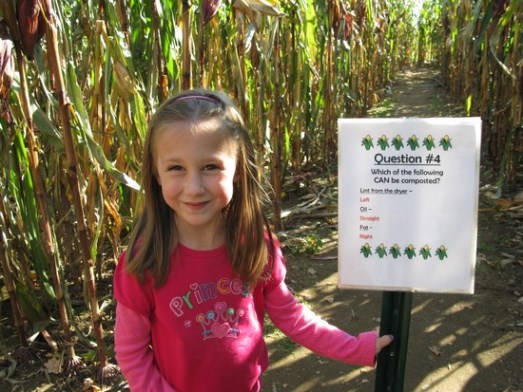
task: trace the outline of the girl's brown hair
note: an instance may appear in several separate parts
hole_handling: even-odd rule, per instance
[[[262,209],[267,197],[261,183],[261,173],[258,167],[253,147],[242,117],[232,101],[223,93],[199,89],[195,89],[182,92],[166,101],[160,106],[150,121],[144,147],[142,170],[142,184],[144,195],[143,208],[130,237],[126,258],[126,270],[143,281],[145,272],[150,271],[156,287],[163,285],[168,274],[170,257],[178,242],[174,216],[175,212],[165,203],[160,186],[156,180],[154,162],[155,153],[154,148],[155,137],[167,124],[180,121],[196,123],[216,118],[220,125],[218,130],[225,131],[237,144],[236,180],[232,200],[224,211],[226,247],[234,270],[252,287],[263,277],[272,249],[272,235]]]

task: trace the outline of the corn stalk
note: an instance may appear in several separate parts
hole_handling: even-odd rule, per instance
[[[43,6],[46,17],[46,34],[51,72],[56,84],[55,90],[60,110],[65,151],[68,164],[67,178],[72,197],[78,227],[79,243],[83,260],[82,264],[84,283],[87,288],[87,298],[90,306],[93,328],[96,340],[101,379],[108,378],[115,369],[109,364],[103,334],[96,290],[93,262],[91,255],[89,237],[87,229],[78,179],[78,164],[71,128],[69,102],[66,96],[66,89],[62,72],[62,67],[53,7],[50,1],[46,1]]]
[[[280,51],[279,38],[277,35],[274,41],[274,53],[273,62],[274,66],[273,83],[273,98],[272,112],[270,117],[271,125],[271,142],[272,146],[271,165],[272,170],[271,175],[272,185],[276,196],[273,205],[273,222],[275,230],[279,231],[283,229],[281,218],[281,206],[280,204],[282,188],[282,164],[284,160],[282,154],[282,130],[283,126],[280,115],[281,111],[280,92],[281,94],[280,83]],[[275,25],[276,32],[278,27]]]
[[[27,335],[25,330],[21,307],[20,303],[17,298],[14,277],[14,275],[10,265],[10,258],[8,252],[7,230],[6,225],[4,199],[0,200],[0,261],[2,268],[3,276],[13,314],[15,327],[17,331],[21,346],[24,347],[28,347]]]
[[[497,174],[498,195],[503,192],[505,185],[513,183],[523,164],[523,143],[521,111],[522,102],[523,46],[520,39],[523,10],[523,2],[516,0],[483,0],[474,2],[470,1],[452,2],[442,1],[436,6],[425,3],[423,23],[427,34],[439,38],[439,42],[445,42],[445,46],[425,46],[424,50],[429,55],[439,59],[443,75],[451,93],[458,101],[463,103],[467,115],[481,116],[483,120],[483,137],[482,144],[487,156],[492,162]],[[443,24],[439,26],[439,19],[443,20]]]
[[[49,214],[47,209],[46,194],[40,167],[38,148],[34,131],[34,127],[30,105],[29,93],[26,78],[24,59],[18,45],[17,52],[18,68],[20,77],[21,101],[23,111],[27,124],[27,137],[29,165],[34,184],[34,188],[37,205],[41,233],[43,237],[42,244],[47,260],[50,264],[51,276],[56,297],[65,344],[67,352],[66,369],[75,371],[78,366],[82,366],[79,357],[76,355],[72,338],[64,291],[64,287],[60,275],[60,256],[55,250],[55,244]]]
[[[192,83],[191,76],[191,52],[190,48],[191,28],[190,6],[188,0],[182,0],[183,10],[183,58],[182,73],[183,77],[182,82],[182,89],[187,89],[191,88]]]

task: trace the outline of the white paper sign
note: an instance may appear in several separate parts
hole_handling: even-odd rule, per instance
[[[473,293],[476,249],[481,118],[415,118],[411,119],[339,119],[339,287],[406,291]]]

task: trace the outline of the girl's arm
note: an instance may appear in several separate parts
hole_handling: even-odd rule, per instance
[[[117,302],[116,311],[115,336],[115,346],[116,358],[121,370],[128,382],[131,391],[148,392],[176,392],[161,375],[154,362],[153,354],[150,345],[150,334],[151,326],[148,318]]]
[[[354,337],[323,320],[311,310],[298,303],[283,281],[265,294],[265,308],[275,326],[297,343],[320,355],[333,359],[357,365],[374,366],[378,349],[377,333],[373,331],[366,332]]]

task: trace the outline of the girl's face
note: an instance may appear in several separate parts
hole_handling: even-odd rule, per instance
[[[173,122],[158,130],[153,141],[153,154],[156,171],[155,176],[162,189],[162,194],[165,201],[175,212],[176,225],[180,241],[186,245],[206,247],[215,246],[223,237],[222,212],[232,199],[236,167],[237,146],[235,141],[223,131],[217,130],[218,124],[216,120],[209,120],[195,124],[187,122]]]

